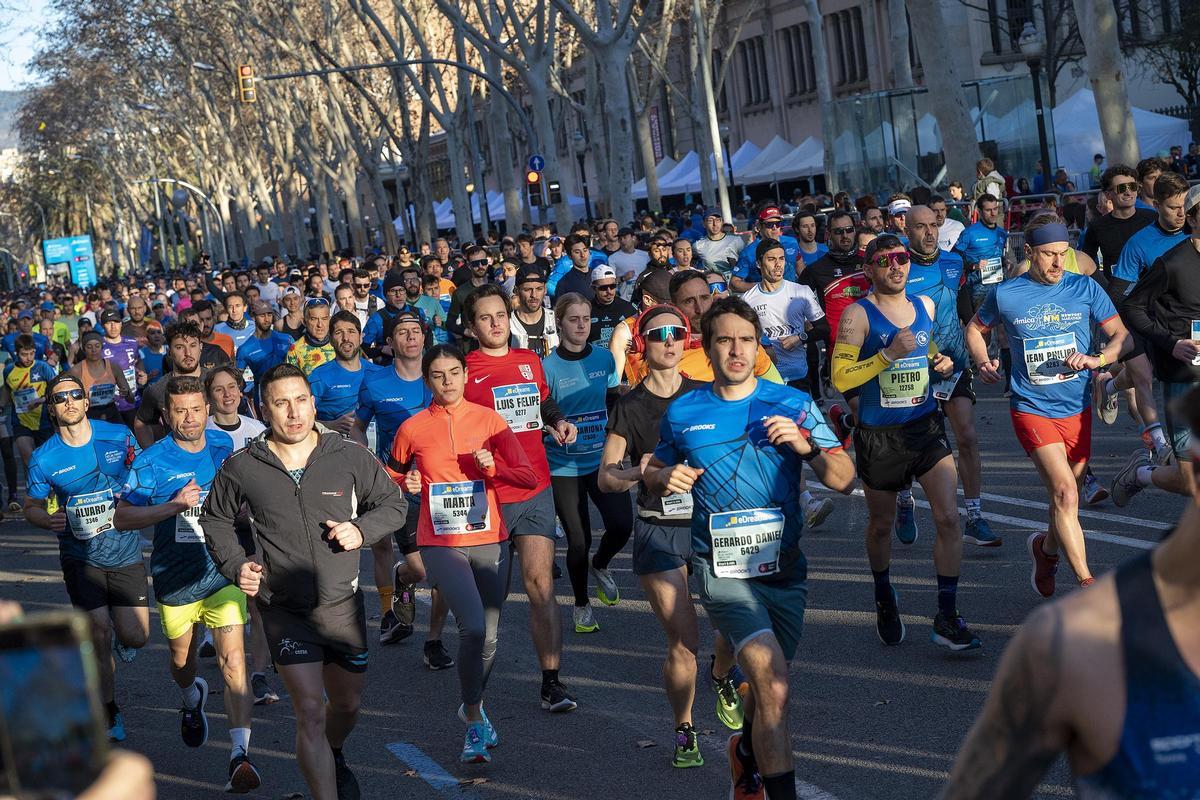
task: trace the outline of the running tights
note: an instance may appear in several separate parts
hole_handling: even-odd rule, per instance
[[[457,661],[463,703],[468,706],[480,704],[495,659],[499,621],[506,590],[508,548],[499,543],[464,547],[421,547],[420,551],[430,585],[438,590],[454,616],[459,629],[459,647]]]
[[[18,477],[16,461],[14,451],[14,440],[10,437],[2,437],[0,441],[0,457],[2,457],[5,476],[8,492],[8,497],[11,502],[17,495],[17,481]]]
[[[568,539],[567,566],[575,598],[575,605],[580,607],[588,603],[588,558],[591,546],[591,526],[588,508],[589,497],[600,512],[604,527],[604,533],[592,563],[599,569],[606,568],[614,556],[623,549],[632,534],[633,520],[632,507],[627,493],[611,494],[600,492],[597,481],[598,471],[576,476],[551,476],[556,511]]]

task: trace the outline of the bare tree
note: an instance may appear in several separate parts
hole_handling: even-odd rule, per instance
[[[1097,111],[1108,163],[1136,163],[1139,157],[1138,139],[1127,92],[1123,61],[1118,32],[1118,20],[1112,0],[1073,0],[1076,18],[1080,21],[1079,30],[1087,55],[1089,81],[1096,99]]]

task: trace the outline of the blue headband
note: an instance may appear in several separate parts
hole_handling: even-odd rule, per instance
[[[1042,226],[1026,234],[1026,244],[1035,247],[1054,243],[1070,241],[1067,227],[1063,224],[1057,222]]]

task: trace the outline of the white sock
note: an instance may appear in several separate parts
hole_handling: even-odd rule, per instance
[[[810,490],[805,490],[800,497],[802,501],[805,505],[811,504],[814,500]]]
[[[965,505],[968,517],[968,518],[981,517],[981,499],[977,497],[975,498],[965,498]]]
[[[184,707],[194,709],[200,703],[202,696],[199,686],[195,681],[189,687],[180,689],[181,696]]]
[[[251,728],[231,728],[229,732],[231,741],[231,758],[241,755],[247,755],[251,732]]]
[[[1145,487],[1149,487],[1153,485],[1152,477],[1151,477],[1155,467],[1151,466],[1142,466],[1137,469],[1135,478],[1139,485]]]
[[[896,499],[897,504],[908,505],[912,505],[913,503],[911,488],[898,491]]]
[[[1155,450],[1167,447],[1167,442],[1162,427],[1161,423],[1155,423],[1146,428],[1144,432],[1148,435]]]

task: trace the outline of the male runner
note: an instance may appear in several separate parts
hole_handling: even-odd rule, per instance
[[[1011,415],[1017,438],[1035,465],[1049,496],[1049,532],[1031,534],[1027,542],[1033,564],[1032,586],[1043,597],[1053,596],[1060,548],[1064,552],[1081,586],[1090,586],[1094,581],[1087,564],[1084,539],[1078,516],[1078,492],[1091,452],[1091,370],[1100,369],[1119,358],[1126,344],[1127,333],[1105,291],[1092,278],[1065,272],[1063,265],[1070,239],[1065,225],[1056,222],[1032,223],[1025,230],[1025,248],[1031,264],[1028,272],[1003,283],[987,299],[966,329],[966,340],[974,365],[984,383],[998,382],[997,362],[989,358],[983,333],[1002,324],[1018,358],[1012,377]],[[1094,356],[1093,322],[1108,336],[1108,344]]]
[[[37,349],[35,341],[28,335],[22,334],[17,337],[14,347],[16,358],[5,365],[3,371],[3,387],[11,399],[11,418],[10,423],[17,450],[23,464],[27,469],[34,449],[48,440],[53,433],[49,417],[45,412],[46,388],[58,372],[53,367],[36,357]],[[10,510],[15,502],[15,497],[10,497]]]
[[[1116,264],[1127,241],[1137,232],[1155,222],[1157,215],[1155,211],[1136,207],[1138,184],[1135,170],[1123,164],[1110,166],[1101,176],[1100,187],[1112,204],[1112,210],[1107,214],[1093,218],[1081,234],[1078,249],[1089,256],[1100,265],[1106,274],[1110,274]]]
[[[225,706],[229,721],[231,748],[226,791],[243,794],[260,786],[260,776],[248,757],[251,728],[251,694],[247,680],[243,636],[247,620],[245,594],[220,574],[205,548],[203,527],[197,524],[201,504],[219,467],[234,449],[232,439],[222,431],[206,431],[209,406],[200,378],[174,375],[168,379],[165,413],[169,434],[134,458],[112,521],[118,529],[137,530],[154,525],[154,541],[150,565],[162,629],[169,646],[171,675],[180,690],[182,701],[181,736],[186,746],[199,749],[208,741],[209,726],[205,708],[210,690],[205,679],[197,674],[199,637],[194,635],[198,622],[211,630],[225,685]]]
[[[277,669],[292,700],[296,721],[296,758],[314,800],[358,800],[362,794],[341,750],[357,719],[368,656],[365,610],[358,586],[360,547],[373,545],[404,525],[405,509],[396,486],[370,451],[334,432],[318,433],[315,427],[315,406],[303,371],[291,364],[281,364],[266,372],[260,384],[264,416],[271,430],[228,459],[215,479],[200,518],[206,545],[221,574],[256,600]],[[236,535],[235,521],[244,504],[248,504],[260,552],[251,560]]]
[[[254,323],[253,333],[238,349],[236,355],[238,368],[242,370],[245,383],[245,392],[257,398],[257,383],[270,368],[285,361],[288,352],[294,341],[289,335],[274,329],[275,312],[273,307],[265,301],[258,300],[251,307]]]
[[[383,369],[361,357],[362,334],[357,314],[340,310],[331,319],[331,339],[336,357],[314,369],[308,376],[316,408],[317,420],[330,429],[348,436],[353,426],[360,388],[376,372]]]
[[[241,292],[235,291],[225,295],[224,304],[227,314],[226,320],[214,326],[214,332],[228,336],[233,342],[235,353],[255,333],[255,326],[247,315],[249,305],[246,296]]]
[[[606,350],[610,344],[613,332],[621,322],[636,315],[637,311],[633,304],[618,296],[617,273],[611,265],[601,265],[592,270],[591,278],[594,296],[591,302],[591,325],[588,342]]]
[[[746,245],[739,235],[725,232],[723,215],[719,208],[710,208],[705,212],[703,221],[706,235],[693,242],[693,248],[705,269],[718,271],[727,280],[740,255],[741,251]]]
[[[146,448],[164,436],[165,400],[169,380],[173,376],[189,376],[202,378],[200,359],[201,355],[201,332],[197,326],[186,321],[170,325],[166,333],[168,349],[167,357],[173,370],[146,388],[142,395],[132,429],[141,447]]]
[[[538,266],[524,266],[518,270],[514,285],[517,302],[510,320],[512,347],[531,350],[540,358],[544,358],[558,345],[559,339],[554,315],[547,312],[544,301],[546,294],[546,274]]]
[[[800,246],[796,239],[782,234],[782,216],[779,208],[773,205],[768,205],[760,211],[757,217],[757,226],[759,238],[747,245],[740,251],[738,261],[730,276],[730,287],[737,292],[744,292],[761,279],[757,269],[757,249],[762,242],[772,240],[780,242],[785,248],[787,265],[784,278],[794,282],[797,278],[797,264],[801,259]]]
[[[820,259],[828,250],[827,246],[816,241],[818,229],[815,211],[800,210],[792,218],[792,230],[799,244],[799,253],[805,268]]]
[[[772,800],[796,798],[795,777],[788,725],[788,665],[798,646],[807,594],[806,561],[799,545],[803,524],[798,480],[802,463],[807,461],[827,487],[849,493],[854,481],[853,467],[812,399],[804,392],[755,378],[754,359],[762,329],[756,313],[740,298],[722,298],[703,316],[702,343],[713,365],[713,385],[694,390],[671,403],[662,421],[659,443],[643,474],[648,489],[663,498],[691,492],[693,567],[700,584],[700,598],[714,626],[729,639],[751,685],[744,699],[744,729],[730,737],[727,747],[732,783],[730,798],[768,797]]]
[[[1003,205],[991,194],[983,194],[974,202],[978,215],[978,220],[965,229],[952,249],[962,254],[966,267],[966,279],[962,292],[963,313],[959,316],[965,323],[979,307],[990,290],[1004,280],[1004,255],[1007,242],[1007,232],[999,223]],[[1011,375],[1011,351],[1001,332],[997,336],[1000,358],[1006,380],[1006,392]]]
[[[102,358],[112,363],[114,368],[122,372],[127,386],[131,392],[137,392],[146,383],[146,374],[140,359],[139,347],[136,339],[124,335],[122,331],[122,316],[117,310],[106,310],[101,314],[100,321],[104,332],[101,349]],[[116,408],[126,426],[132,425],[137,405],[135,396],[127,397],[118,391],[115,398]]]
[[[46,409],[56,433],[32,454],[28,467],[24,516],[29,523],[57,534],[64,582],[72,605],[89,615],[99,670],[101,698],[106,708],[109,738],[121,742],[126,736],[124,718],[114,699],[115,671],[112,650],[128,663],[146,642],[149,634],[148,589],[138,530],[121,531],[113,525],[114,497],[123,485],[130,466],[139,449],[127,427],[87,419],[88,398],[79,378],[66,372],[47,384]],[[51,512],[48,504],[52,495],[56,508]]]
[[[860,387],[854,442],[856,459],[868,509],[866,547],[874,582],[878,637],[886,645],[900,645],[907,633],[898,608],[898,595],[890,580],[891,537],[896,511],[896,493],[916,479],[921,483],[931,508],[935,525],[934,561],[937,583],[937,612],[933,622],[932,642],[955,651],[978,649],[982,646],[957,610],[957,593],[962,557],[962,537],[958,530],[956,467],[945,437],[943,417],[931,389],[931,370],[944,377],[953,373],[952,358],[939,352],[933,337],[935,305],[928,297],[906,295],[910,256],[897,236],[886,233],[868,244],[863,267],[873,286],[872,293],[848,308],[842,316],[834,354],[834,384],[839,391]]]
[[[285,363],[299,367],[306,376],[319,366],[334,359],[335,355],[329,332],[329,328],[331,313],[329,300],[324,297],[310,297],[305,299],[303,313],[304,335],[292,343],[285,357]]]
[[[786,280],[783,276],[786,270],[786,252],[781,243],[768,242],[759,246],[756,258],[758,262],[760,281],[743,294],[743,298],[758,314],[763,330],[763,339],[782,379],[794,388],[808,390],[810,386],[805,342],[810,338],[828,339],[824,313],[811,287]]]
[[[813,397],[821,397],[817,390],[826,388],[829,383],[829,367],[828,360],[832,353],[831,341],[843,308],[866,294],[867,288],[861,270],[861,258],[855,245],[855,228],[852,214],[842,211],[834,211],[827,217],[828,249],[821,258],[807,265],[797,278],[797,282],[812,289],[827,318],[827,325],[822,329],[823,337],[815,331],[809,338],[806,350],[809,377]],[[826,363],[822,372],[818,341],[825,343]]]

